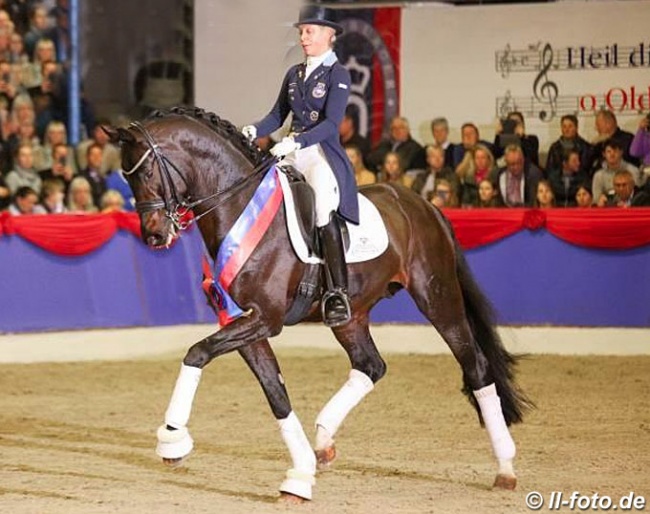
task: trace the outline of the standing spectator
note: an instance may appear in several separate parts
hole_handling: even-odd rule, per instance
[[[411,136],[408,120],[402,117],[396,117],[391,120],[390,127],[390,137],[381,141],[377,145],[368,156],[368,161],[372,170],[381,171],[381,167],[387,154],[390,152],[396,152],[401,162],[401,168],[405,171],[413,169],[421,169],[425,167],[422,150],[422,146],[414,140]]]
[[[614,174],[613,181],[614,195],[608,199],[606,206],[624,208],[650,206],[650,195],[643,191],[637,189],[634,178],[631,172],[625,169],[620,169]]]
[[[362,154],[358,147],[352,144],[345,145],[345,150],[354,170],[357,186],[367,185],[376,183],[377,179],[376,175],[367,169],[366,168],[363,161]]]
[[[87,167],[81,170],[79,175],[85,178],[91,186],[93,202],[96,206],[100,204],[101,198],[106,189],[105,177],[101,172],[102,159],[103,155],[101,146],[97,144],[91,144],[87,149]]]
[[[356,147],[359,151],[364,162],[364,169],[366,164],[366,160],[371,150],[370,143],[367,138],[358,133],[358,128],[355,119],[348,108],[339,126],[339,135],[341,144],[345,147],[352,146]]]
[[[451,168],[445,165],[445,150],[440,146],[435,144],[425,146],[425,151],[427,167],[424,172],[417,175],[412,185],[412,189],[429,202],[434,194],[436,180],[444,178],[449,181],[457,197],[460,191],[460,183],[457,176]]]
[[[474,148],[465,152],[465,156],[463,160],[456,169],[456,173],[460,181],[462,193],[461,196],[461,204],[465,206],[471,206],[476,204],[478,196],[478,186],[481,181],[492,176],[495,171],[495,159],[490,150],[485,146],[479,143],[474,146]]]
[[[590,177],[593,177],[596,172],[604,166],[604,153],[607,142],[612,140],[615,141],[622,150],[623,159],[627,162],[634,165],[638,165],[638,160],[630,155],[629,151],[634,135],[629,132],[622,130],[618,125],[616,116],[612,111],[606,110],[601,110],[596,114],[595,121],[595,126],[598,134],[592,149],[589,169]],[[598,198],[597,194],[594,190],[594,198]]]
[[[35,209],[38,202],[38,194],[33,189],[28,186],[21,186],[16,191],[12,202],[8,210],[11,215],[15,216],[36,214]]]
[[[71,182],[75,174],[73,170],[68,163],[69,149],[65,144],[58,143],[52,147],[50,160],[51,164],[51,167],[39,172],[43,181],[53,179],[57,179],[64,185],[64,193],[67,194]]]
[[[592,147],[586,140],[579,135],[578,130],[578,118],[574,115],[569,114],[561,117],[561,136],[549,148],[546,164],[547,175],[550,177],[552,173],[556,173],[562,169],[564,158],[567,151],[574,150],[578,152],[582,170],[586,176],[589,170]]]
[[[543,177],[541,170],[531,163],[525,160],[521,147],[517,145],[510,145],[505,149],[504,156],[506,166],[498,172],[496,181],[501,198],[504,204],[509,207],[532,207],[536,197],[538,183]]]
[[[412,184],[412,179],[406,175],[403,168],[398,153],[390,151],[385,155],[380,178],[380,182],[394,183],[399,184],[405,187],[410,188]]]
[[[489,143],[480,139],[480,135],[478,127],[472,123],[464,123],[461,128],[461,144],[453,146],[453,160],[452,165],[455,170],[465,157],[465,152],[468,151],[473,150],[476,145],[480,143],[482,144],[492,151],[492,145]]]
[[[634,137],[630,147],[630,154],[640,160],[640,167],[641,171],[646,177],[646,183],[650,177],[650,114],[648,114],[640,120],[638,129]]]
[[[525,158],[537,166],[539,166],[539,139],[534,135],[525,134],[525,121],[522,113],[518,111],[512,111],[507,116],[505,120],[506,128],[503,122],[499,120],[496,131],[494,143],[494,155],[497,160],[502,156],[505,148],[510,144],[518,144],[522,148]],[[504,128],[509,129],[504,132]]]
[[[104,176],[111,170],[119,169],[121,165],[121,160],[120,149],[109,142],[108,136],[102,128],[102,125],[110,125],[109,121],[105,119],[98,119],[92,134],[92,138],[81,142],[77,146],[77,159],[80,170],[88,166],[87,160],[88,148],[92,145],[98,145],[102,151],[102,159],[100,169],[100,173]]]
[[[65,188],[63,182],[58,179],[48,179],[43,181],[40,204],[35,207],[34,212],[40,214],[59,214],[67,212],[64,202],[65,198]]]
[[[582,169],[579,150],[576,148],[571,148],[565,151],[560,170],[552,169],[548,171],[549,181],[556,199],[556,205],[560,207],[574,207],[577,189],[579,185],[589,180],[586,172]]]
[[[34,167],[34,161],[32,148],[29,143],[21,143],[16,151],[14,169],[6,176],[6,183],[12,194],[16,194],[17,190],[21,187],[26,186],[30,187],[35,193],[37,197],[41,190],[42,182],[40,177]]]
[[[82,176],[76,176],[73,180],[70,186],[68,197],[68,210],[72,213],[94,213],[98,212],[98,207],[94,204],[92,195],[91,186],[87,179]]]
[[[432,120],[431,125],[431,131],[435,144],[441,147],[444,152],[444,165],[453,169],[453,154],[455,145],[449,141],[449,127],[448,120],[444,117],[437,117]]]
[[[638,186],[642,186],[642,179],[638,168],[623,159],[623,149],[620,143],[617,139],[609,139],[604,146],[604,160],[602,168],[596,172],[593,178],[592,189],[594,200],[600,208],[607,205],[609,199],[614,196],[613,179],[616,172],[620,170],[628,170],[633,176],[635,181]]]
[[[535,207],[544,209],[549,208],[555,207],[555,197],[550,183],[546,180],[540,180],[538,183],[535,203]]]
[[[484,179],[479,183],[478,190],[478,199],[476,207],[483,208],[490,208],[503,207],[500,196],[494,184],[488,179]]]

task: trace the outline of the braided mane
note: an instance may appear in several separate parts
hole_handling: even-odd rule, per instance
[[[206,110],[196,107],[174,107],[164,110],[157,110],[151,113],[147,118],[162,118],[175,115],[178,116],[186,116],[199,121],[230,142],[255,165],[260,164],[267,154],[260,149],[255,144],[251,142],[239,131],[235,125],[213,113],[204,111]]]

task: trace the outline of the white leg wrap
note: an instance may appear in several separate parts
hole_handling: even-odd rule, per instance
[[[190,454],[193,448],[193,441],[186,427],[184,427],[174,430],[169,430],[164,424],[158,428],[157,434],[158,442],[156,449],[156,454],[161,457],[167,459],[180,459]]]
[[[165,417],[165,424],[175,428],[181,428],[186,426],[189,420],[192,405],[196,391],[198,387],[202,371],[201,369],[182,364],[181,368]]]
[[[490,438],[494,453],[498,460],[501,468],[505,468],[512,463],[507,463],[515,457],[516,451],[515,445],[507,426],[502,412],[501,403],[494,384],[491,384],[473,393],[479,405],[486,429]]]
[[[286,418],[278,421],[282,437],[291,455],[293,466],[287,473],[286,478],[280,486],[280,491],[285,492],[310,500],[312,499],[312,487],[315,483],[316,460],[315,455],[305,434],[302,426],[299,420],[293,411]]]
[[[343,421],[349,413],[374,387],[372,380],[365,374],[353,368],[350,372],[348,381],[341,388],[329,401],[321,411],[317,417],[316,422],[317,429],[316,440],[316,450],[321,450],[330,446],[333,442],[333,438]]]

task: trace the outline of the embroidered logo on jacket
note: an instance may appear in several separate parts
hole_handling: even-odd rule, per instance
[[[325,83],[321,82],[318,82],[312,91],[312,96],[317,99],[323,98],[325,96],[326,92],[326,87]]]

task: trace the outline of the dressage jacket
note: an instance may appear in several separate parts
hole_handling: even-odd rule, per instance
[[[344,116],[350,91],[350,75],[346,68],[339,62],[333,52],[324,62],[313,71],[305,81],[306,63],[291,66],[284,79],[277,101],[267,116],[255,125],[259,136],[268,135],[282,126],[289,113],[293,114],[291,129],[295,140],[303,148],[319,143],[338,183],[340,194],[339,214],[352,223],[359,224],[359,211],[355,178],[351,164],[339,140],[339,126]]]

